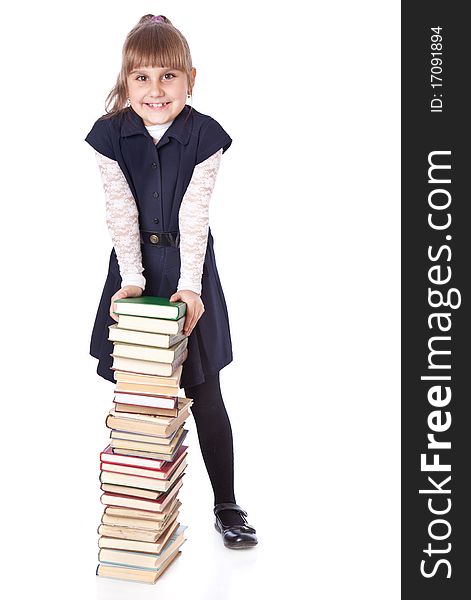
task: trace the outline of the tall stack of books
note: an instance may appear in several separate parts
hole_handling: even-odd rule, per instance
[[[181,553],[180,547],[186,539],[184,535],[185,526],[178,521],[180,502],[177,496],[183,482],[188,447],[182,444],[188,431],[184,427],[193,400],[178,396],[183,363],[188,354],[187,346],[188,340],[183,331],[187,304],[180,302],[171,302],[166,298],[142,296],[114,301],[119,322],[109,327],[109,339],[113,341],[113,368],[116,382],[113,405],[106,419],[106,424],[111,430],[110,443],[100,455],[101,500],[105,507],[99,529],[99,563],[96,572],[98,576],[150,583],[155,583],[165,570]]]

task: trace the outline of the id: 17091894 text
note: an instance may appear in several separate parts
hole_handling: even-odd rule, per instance
[[[443,96],[443,42],[442,27],[438,26],[439,27],[431,27],[430,42],[430,82],[432,90],[432,98],[430,104],[430,112],[435,113],[439,113],[443,112],[443,105],[444,101]]]

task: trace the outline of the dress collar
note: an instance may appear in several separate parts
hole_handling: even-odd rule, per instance
[[[172,137],[185,146],[188,142],[190,137],[193,121],[191,117],[185,122],[191,107],[189,105],[185,105],[182,110],[175,118],[172,123],[164,133],[159,143],[163,142],[164,138]],[[126,137],[138,134],[142,134],[151,137],[141,117],[136,113],[132,107],[127,107],[123,112],[123,118],[121,128],[121,137]]]

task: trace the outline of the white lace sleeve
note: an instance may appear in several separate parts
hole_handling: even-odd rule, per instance
[[[134,285],[145,289],[146,281],[143,275],[142,258],[139,229],[138,210],[133,196],[126,179],[117,161],[111,159],[95,151],[104,187],[106,202],[106,221],[110,233],[117,257],[123,286],[128,285]]]
[[[214,186],[217,173],[219,168],[222,152],[222,147],[209,158],[195,166],[192,177],[181,203],[179,214],[180,252],[181,265],[180,274],[177,290],[191,290],[201,295],[201,281],[204,259],[206,254],[209,225],[209,202]]]

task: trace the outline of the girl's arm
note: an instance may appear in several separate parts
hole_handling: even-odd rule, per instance
[[[142,274],[143,270],[139,228],[138,211],[135,200],[124,175],[117,162],[95,151],[104,187],[106,202],[106,221],[113,243],[117,257],[122,281],[122,287],[129,285],[137,286],[145,290],[146,281]]]
[[[204,261],[206,253],[209,225],[209,202],[214,186],[221,159],[222,148],[207,159],[195,166],[191,180],[183,197],[179,212],[180,251],[181,267],[177,291],[184,290],[190,290],[200,295],[202,286],[201,281]]]

